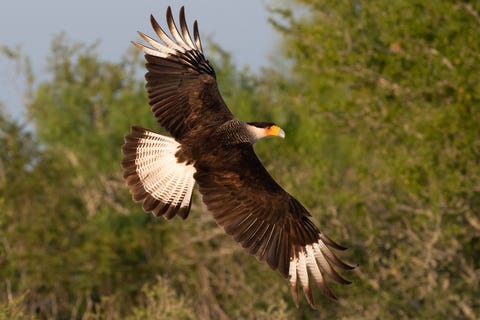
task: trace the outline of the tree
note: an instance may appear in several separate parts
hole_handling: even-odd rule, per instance
[[[307,202],[322,223],[333,225],[349,236],[359,266],[357,282],[339,295],[345,296],[341,305],[326,305],[322,316],[357,318],[476,318],[480,313],[478,301],[479,285],[473,280],[479,276],[478,256],[479,248],[479,154],[480,121],[478,80],[480,59],[477,53],[480,49],[478,12],[480,8],[479,2],[443,1],[429,3],[418,1],[323,1],[305,0],[296,2],[297,6],[276,11],[278,17],[273,21],[283,36],[282,48],[291,66],[287,71],[281,70],[284,91],[279,100],[291,113],[294,144],[292,148],[306,160],[297,163],[310,174],[300,176],[295,182],[297,187],[314,184]]]
[[[136,76],[142,68],[139,55],[129,51],[120,62],[102,61],[93,46],[71,44],[63,37],[54,39],[46,81],[29,88],[28,116],[35,129],[30,131],[2,114],[0,120],[0,277],[6,285],[0,289],[0,316],[69,319],[136,319],[169,312],[202,319],[250,318],[274,319],[303,318],[478,318],[480,314],[479,295],[480,209],[480,126],[478,75],[480,66],[479,3],[441,0],[431,4],[415,0],[384,2],[302,0],[288,6],[280,1],[271,19],[282,35],[280,56],[259,74],[239,69],[230,62],[229,54],[214,45],[207,51],[216,68],[220,89],[233,112],[243,119],[275,121],[288,132],[285,141],[260,142],[255,148],[273,176],[310,209],[321,230],[351,248],[343,257],[360,266],[355,272],[344,275],[355,282],[347,287],[333,286],[341,299],[337,304],[317,295],[318,312],[310,310],[304,302],[298,310],[291,301],[288,284],[265,265],[254,260],[218,227],[196,196],[189,219],[155,220],[132,201],[120,175],[120,145],[131,124],[138,124],[159,131],[148,107],[143,81]]]

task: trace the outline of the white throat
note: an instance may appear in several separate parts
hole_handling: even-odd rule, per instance
[[[247,125],[247,129],[252,139],[252,144],[261,139],[265,137],[266,137],[265,128],[261,128],[251,125]]]

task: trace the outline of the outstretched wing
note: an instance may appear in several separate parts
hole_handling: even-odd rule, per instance
[[[324,294],[333,299],[337,299],[325,281],[325,275],[342,284],[350,283],[336,272],[332,265],[345,269],[353,268],[340,260],[330,248],[345,250],[321,232],[309,219],[310,214],[299,202],[280,187],[268,173],[256,156],[251,145],[241,144],[229,149],[219,149],[209,154],[209,159],[197,162],[194,177],[197,182],[205,204],[212,213],[218,224],[240,244],[260,260],[267,262],[270,267],[280,272],[284,278],[288,278],[291,284],[293,297],[298,307],[297,281],[300,283],[310,305],[315,307],[309,282],[309,273]],[[219,161],[212,161],[212,157],[218,157]]]
[[[214,69],[203,55],[203,51],[196,20],[194,24],[194,38],[190,34],[185,19],[184,7],[180,8],[180,31],[177,27],[173,18],[171,8],[168,6],[166,18],[171,35],[169,36],[151,15],[151,24],[160,41],[154,39],[140,32],[138,33],[151,47],[133,42],[135,46],[143,50],[145,54],[147,72],[145,76],[147,82],[146,87],[151,108],[158,122],[175,138],[179,140],[192,129],[203,130],[207,127],[216,127],[220,124],[233,118],[233,116],[224,102],[218,90]]]

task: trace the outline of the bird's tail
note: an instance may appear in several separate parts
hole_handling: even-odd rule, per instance
[[[122,147],[123,158],[121,163],[124,171],[123,176],[130,190],[133,199],[138,202],[143,201],[143,209],[147,212],[151,212],[156,216],[163,216],[167,219],[171,219],[177,214],[184,219],[187,217],[190,209],[193,190],[195,182],[193,175],[195,171],[194,167],[185,163],[178,163],[175,155],[180,145],[173,138],[161,135],[137,126],[133,126],[130,133],[125,138],[125,143]]]

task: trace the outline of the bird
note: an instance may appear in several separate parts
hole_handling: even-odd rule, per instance
[[[142,203],[143,211],[168,220],[176,216],[186,220],[190,212],[193,192],[197,186],[203,202],[219,226],[249,253],[264,261],[290,283],[292,297],[297,309],[299,305],[299,283],[309,305],[316,309],[310,282],[314,282],[325,295],[334,300],[338,299],[327,283],[326,277],[341,284],[351,283],[339,274],[334,267],[350,271],[356,267],[342,261],[333,251],[346,249],[321,232],[310,219],[311,214],[301,203],[282,188],[267,171],[255,153],[252,145],[260,139],[271,137],[285,138],[285,131],[272,122],[244,122],[233,115],[220,94],[214,69],[204,54],[196,20],[193,25],[193,38],[188,28],[183,7],[179,10],[179,28],[173,17],[171,7],[167,7],[166,21],[170,34],[164,31],[152,14],[149,19],[157,39],[138,31],[145,44],[133,41],[133,45],[144,52],[146,63],[145,85],[151,110],[157,121],[170,135],[165,136],[137,125],[132,126],[122,147],[122,159],[123,177],[134,201]]]

